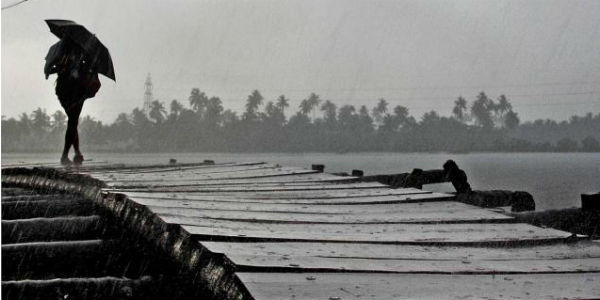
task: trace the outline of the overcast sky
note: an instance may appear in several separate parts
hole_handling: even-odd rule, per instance
[[[49,46],[56,42],[43,20],[54,18],[70,19],[85,25],[110,49],[116,71],[117,83],[101,76],[103,86],[96,97],[87,101],[83,113],[111,123],[117,115],[142,105],[146,73],[152,73],[155,98],[168,103],[174,98],[186,103],[190,90],[196,86],[208,94],[221,97],[225,107],[242,111],[247,94],[258,88],[268,101],[283,93],[291,99],[294,111],[301,99],[314,92],[339,104],[372,105],[382,96],[393,105],[405,105],[417,118],[432,108],[445,115],[450,113],[455,98],[460,95],[470,100],[482,89],[495,98],[504,92],[524,121],[546,117],[562,120],[572,115],[600,111],[600,1],[465,1],[327,1],[323,0],[271,1],[175,1],[140,0],[119,1],[93,0],[30,0],[22,4],[2,11],[2,114],[10,117],[42,107],[51,112],[61,109],[54,93],[55,75],[45,81],[43,73],[44,58]],[[2,7],[19,1],[2,1]]]

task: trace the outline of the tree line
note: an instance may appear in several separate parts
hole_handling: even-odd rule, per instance
[[[384,99],[378,99],[373,107],[336,104],[313,93],[301,101],[296,111],[289,115],[290,100],[283,95],[267,102],[257,89],[247,96],[244,112],[240,114],[225,108],[220,97],[207,95],[198,88],[193,88],[187,100],[187,105],[177,100],[172,100],[168,105],[158,100],[153,101],[148,112],[136,108],[130,113],[121,113],[112,124],[105,124],[87,115],[80,120],[80,137],[83,148],[89,151],[156,152],[184,152],[188,151],[211,152],[300,152],[309,151],[332,152],[385,151],[398,152],[447,152],[494,151],[545,152],[552,151],[567,152],[580,151],[593,152],[600,151],[600,113],[572,117],[567,121],[539,120],[521,123],[508,98],[502,95],[494,100],[482,91],[469,103],[463,96],[456,99],[450,116],[443,116],[435,111],[427,112],[418,119],[411,115],[406,107],[399,105],[393,107]],[[67,122],[66,117],[60,110],[50,114],[39,108],[30,114],[24,113],[17,118],[2,118],[2,152],[41,151],[60,151]]]

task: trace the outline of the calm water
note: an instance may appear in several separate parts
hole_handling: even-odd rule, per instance
[[[351,153],[347,154],[315,153],[292,154],[284,153],[178,153],[144,154],[87,153],[86,160],[134,163],[167,163],[169,158],[174,158],[181,162],[196,162],[206,159],[211,159],[217,162],[238,161],[266,161],[285,165],[309,167],[313,164],[324,164],[328,172],[349,172],[353,169],[361,169],[367,174],[375,174],[408,172],[414,168],[431,169],[439,169],[447,159],[454,159],[461,168],[465,170],[473,189],[503,189],[528,191],[534,196],[538,210],[551,209],[580,206],[580,193],[600,191],[600,154],[596,153],[490,153],[468,154],[427,154],[419,153],[409,154],[387,153]],[[59,154],[2,154],[2,163],[29,162],[57,162]],[[438,191],[454,191],[450,184],[426,185],[426,189]]]

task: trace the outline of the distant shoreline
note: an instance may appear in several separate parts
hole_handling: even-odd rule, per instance
[[[348,151],[344,152],[324,151],[192,151],[135,151],[109,150],[96,150],[86,149],[82,151],[88,152],[114,154],[159,154],[182,153],[186,153],[190,154],[197,153],[209,154],[213,153],[228,154],[305,154],[315,153],[340,155],[349,154],[374,153],[391,154],[395,153],[402,154],[439,154],[458,155],[481,154],[495,154],[493,153],[507,154],[511,153],[518,154],[550,153],[555,154],[573,154],[582,153],[586,154],[590,153],[600,153],[600,151],[469,151],[465,152],[439,151],[409,151],[405,152],[401,151],[378,151],[374,150],[370,151]],[[38,153],[43,154],[60,154],[60,150],[44,150],[28,151],[25,150],[21,151],[0,151],[2,155],[34,154]]]
[[[297,110],[286,113],[286,109],[290,109],[289,100],[283,95],[269,102],[256,89],[247,97],[246,110],[241,115],[224,107],[220,97],[207,95],[195,87],[190,93],[188,107],[175,99],[168,104],[157,100],[153,101],[144,109],[136,108],[130,113],[121,113],[113,123],[105,124],[89,116],[82,117],[79,123],[80,138],[83,148],[101,152],[151,153],[176,152],[302,153],[309,152],[346,153],[369,152],[416,153],[445,153],[497,152],[501,153],[600,152],[600,113],[588,113],[582,116],[572,116],[568,121],[540,120],[521,123],[508,98],[502,94],[495,100],[482,92],[471,101],[459,96],[449,117],[432,110],[419,117],[412,116],[406,106],[398,105],[393,107],[384,99],[380,99],[372,107],[343,104],[338,105],[313,93],[303,100]],[[2,118],[2,152],[51,151],[62,149],[67,118],[60,110],[50,114],[39,108],[30,114],[23,113],[17,118]]]

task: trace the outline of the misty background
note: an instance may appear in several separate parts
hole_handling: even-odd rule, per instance
[[[42,70],[46,51],[56,40],[42,20],[50,18],[70,19],[85,25],[110,49],[115,66],[117,83],[101,77],[103,86],[95,98],[86,101],[83,113],[106,123],[113,123],[119,114],[143,105],[144,82],[148,73],[152,73],[155,98],[165,103],[175,99],[186,104],[192,88],[197,88],[209,95],[218,96],[225,107],[242,115],[249,94],[257,88],[266,101],[274,101],[282,93],[288,98],[293,112],[312,92],[339,105],[374,107],[380,98],[385,98],[391,107],[403,105],[419,120],[424,113],[434,109],[441,115],[450,116],[456,98],[461,95],[471,101],[483,90],[494,99],[502,94],[506,95],[522,121],[545,119],[566,120],[572,116],[600,112],[600,2],[596,1],[199,1],[118,1],[31,0],[2,12],[2,116],[15,117],[24,112],[29,114],[39,107],[51,114],[60,108],[54,92],[54,76],[45,81]],[[2,7],[18,1],[2,1]]]
[[[56,161],[64,133],[64,115],[54,93],[54,76],[45,81],[42,70],[48,47],[57,41],[42,20],[59,17],[79,22],[95,33],[110,50],[116,70],[117,83],[100,76],[103,85],[96,97],[85,102],[80,128],[86,160],[137,163],[167,162],[170,157],[188,163],[203,158],[219,161],[265,161],[300,166],[323,162],[331,172],[361,169],[370,174],[406,172],[414,168],[440,168],[446,159],[454,159],[468,174],[474,188],[522,190],[532,192],[540,209],[578,206],[580,193],[598,190],[599,167],[596,153],[538,153],[543,152],[595,152],[600,148],[600,1],[352,1],[156,1],[30,0],[2,11],[2,163]],[[147,73],[153,76],[153,115],[141,113]],[[282,110],[276,107],[282,94],[289,104]],[[537,153],[465,153],[470,152],[516,151]],[[445,152],[441,153],[396,153],[402,151]],[[459,96],[464,97],[465,106],[457,105]],[[19,2],[2,0],[3,7]],[[332,151],[327,153],[300,153],[304,151]]]

